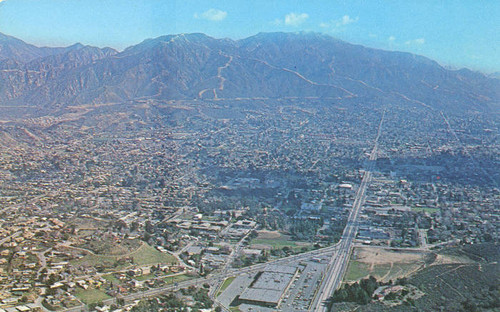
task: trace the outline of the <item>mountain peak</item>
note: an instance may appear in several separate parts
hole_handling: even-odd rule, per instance
[[[76,43],[72,45],[67,47],[66,50],[77,50],[82,48],[85,47],[83,44],[79,43]]]
[[[21,44],[30,45],[26,43],[23,40],[16,38],[12,36],[7,35],[0,32],[0,43],[12,43]]]
[[[338,41],[342,41],[329,35],[321,33],[310,31],[299,31],[297,32],[261,32],[255,35],[241,40],[298,40],[304,39],[311,40],[323,40]]]
[[[412,105],[421,104],[439,109],[493,109],[499,105],[498,80],[481,75],[447,70],[428,58],[407,53],[377,50],[344,42],[327,35],[311,32],[279,33],[261,33],[243,40],[216,39],[200,33],[168,35],[146,40],[125,50],[114,57],[114,50],[91,47],[78,44],[62,49],[67,51],[44,50],[24,43],[20,45],[6,44],[10,49],[10,56],[0,52],[0,57],[21,60],[37,58],[36,64],[29,63],[25,66],[49,67],[58,69],[53,76],[39,76],[36,84],[26,84],[26,80],[20,76],[15,87],[0,89],[0,103],[19,102],[28,102],[46,106],[52,103],[93,103],[97,101],[125,101],[137,98],[210,100],[246,98],[302,98],[354,99],[358,98],[408,102]],[[0,77],[0,85],[14,84],[9,77]],[[52,55],[64,52],[60,57],[43,58],[42,55]],[[9,90],[19,90],[12,95]]]
[[[163,47],[167,46],[171,44],[175,44],[180,47],[184,46],[193,45],[212,46],[213,47],[222,45],[226,47],[228,43],[233,44],[235,43],[231,40],[227,39],[216,39],[205,34],[201,33],[180,33],[182,34],[170,35],[166,35],[151,39],[147,39],[136,45],[127,48],[123,51],[123,55],[131,55],[141,53],[148,50],[159,47]]]
[[[0,32],[0,41],[5,41],[15,38],[4,34]]]

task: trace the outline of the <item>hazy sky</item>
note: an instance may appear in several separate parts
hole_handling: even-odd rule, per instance
[[[78,42],[102,47],[109,46],[119,49],[138,43],[145,39],[168,34],[202,32],[217,38],[226,37],[238,39],[250,36],[260,32],[287,31],[312,31],[325,33],[343,40],[381,49],[407,51],[427,56],[445,65],[456,67],[466,67],[487,72],[500,71],[500,0],[459,0],[455,1],[421,0],[345,0],[293,0],[289,1],[267,0],[100,0],[0,0],[0,32],[19,38],[34,45],[65,46]]]

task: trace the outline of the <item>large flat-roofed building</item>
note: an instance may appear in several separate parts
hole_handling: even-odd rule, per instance
[[[275,265],[269,265],[265,268],[264,272],[272,272],[277,273],[290,274],[295,275],[295,274],[297,271],[297,267],[293,266]]]
[[[255,279],[247,289],[246,288],[239,297],[240,302],[251,304],[255,304],[270,307],[277,307],[280,303],[294,278],[297,272],[297,267],[290,266],[270,265],[265,268],[265,270],[256,275]]]

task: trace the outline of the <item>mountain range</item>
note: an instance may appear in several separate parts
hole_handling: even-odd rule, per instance
[[[99,48],[77,44],[62,48],[37,47],[12,37],[0,34],[0,106],[26,106],[50,110],[80,104],[117,103],[141,99],[164,100],[226,100],[246,98],[272,99],[281,98],[358,99],[364,101],[379,100],[411,102],[416,105],[422,105],[441,110],[461,110],[498,111],[500,107],[500,80],[468,69],[454,70],[446,69],[428,58],[408,53],[384,51],[351,44],[323,34],[302,32],[298,33],[263,33],[241,40],[217,39],[201,34],[170,35],[144,41],[120,52],[110,48]]]

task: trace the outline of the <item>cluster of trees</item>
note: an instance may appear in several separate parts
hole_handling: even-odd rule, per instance
[[[274,209],[260,208],[253,209],[258,212],[253,216],[248,216],[255,220],[259,224],[261,228],[271,230],[285,230],[287,226],[289,218],[281,213],[283,212]]]
[[[235,259],[233,263],[233,267],[239,268],[242,267],[250,266],[257,263],[263,263],[268,261],[268,255],[266,251],[265,251],[259,256],[252,255],[246,256],[244,255],[239,257]]]
[[[260,207],[258,199],[251,196],[229,196],[215,191],[210,193],[203,196],[201,195],[193,195],[193,198],[191,200],[192,205],[198,207],[199,211],[205,215],[212,215],[215,210],[231,211],[243,207]]]
[[[184,303],[184,302],[172,294],[162,296],[159,300],[153,299],[147,300],[143,300],[138,304],[131,309],[132,312],[138,312],[161,311],[188,311],[188,307]]]
[[[472,312],[481,311],[487,310],[496,311],[500,310],[500,298],[498,295],[500,292],[500,285],[493,285],[488,288],[483,288],[482,290],[475,293],[464,301],[461,304],[464,310]]]
[[[341,238],[343,232],[347,221],[347,218],[342,218],[338,220],[332,220],[331,219],[330,224],[327,228],[322,230],[320,234],[327,236],[328,236],[330,242],[334,243],[338,242]]]
[[[182,289],[181,292],[183,295],[187,295],[192,296],[193,300],[196,302],[191,311],[196,311],[199,309],[208,309],[212,307],[213,303],[208,294],[208,291],[209,285],[205,283],[203,288],[197,288],[193,286],[190,286],[190,287],[186,289]]]
[[[194,306],[190,307],[187,306],[182,299],[173,294],[168,294],[155,299],[143,300],[137,305],[132,308],[131,312],[169,311],[180,311],[178,312],[189,311],[196,312],[202,309],[210,309],[213,305],[213,301],[209,297],[207,288],[197,288],[193,286],[186,289],[182,289],[181,293],[187,296],[191,296],[195,302]]]
[[[304,241],[313,240],[318,230],[323,224],[323,219],[313,220],[309,219],[301,220],[303,219],[292,220],[289,231],[293,238],[297,240]]]
[[[369,303],[375,290],[381,285],[376,279],[375,277],[371,276],[369,278],[363,279],[359,282],[351,284],[345,284],[343,287],[336,291],[330,299],[329,307],[335,302],[354,302],[365,305]]]

